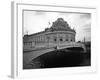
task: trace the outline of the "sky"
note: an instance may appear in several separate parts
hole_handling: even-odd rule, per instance
[[[72,29],[74,28],[76,31],[76,41],[81,41],[85,38],[86,41],[90,41],[91,39],[91,14],[89,13],[77,13],[73,12],[75,13],[67,12],[53,12],[37,11],[24,11],[24,24],[23,22],[24,30],[24,35],[26,34],[30,35],[28,34],[31,34],[43,31],[44,31],[46,27],[47,28],[51,27],[52,23],[53,22],[57,20],[57,18],[63,18],[66,22],[67,20],[67,22]]]

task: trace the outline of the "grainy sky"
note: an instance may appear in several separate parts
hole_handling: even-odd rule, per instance
[[[76,41],[82,40],[81,41],[84,39],[85,36],[86,41],[90,41],[91,39],[91,14],[87,13],[75,13],[65,12],[67,13],[59,12],[52,12],[36,11],[24,11],[24,34],[28,34],[26,33],[31,34],[36,33],[42,31],[44,31],[45,28],[50,27],[55,20],[57,20],[57,18],[63,18],[66,22],[67,20],[67,22],[70,26],[70,27],[75,29],[76,31]]]

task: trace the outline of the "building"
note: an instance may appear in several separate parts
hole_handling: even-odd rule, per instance
[[[35,49],[44,48],[58,47],[66,45],[71,42],[75,42],[75,37],[76,33],[74,29],[71,29],[71,28],[67,22],[62,18],[58,18],[55,22],[53,22],[51,27],[50,28],[46,28],[45,30],[34,34],[28,35],[24,35],[23,39],[23,43],[24,51]]]

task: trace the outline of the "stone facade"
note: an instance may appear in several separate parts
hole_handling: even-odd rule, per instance
[[[57,46],[64,45],[70,42],[75,42],[75,34],[76,34],[75,30],[70,28],[69,24],[65,21],[64,22],[63,18],[59,18],[54,22],[53,22],[52,26],[50,28],[46,28],[44,31],[29,35],[24,35],[23,40],[23,45],[24,43],[23,47],[24,45],[24,50],[28,50],[40,48],[46,48],[53,47]]]

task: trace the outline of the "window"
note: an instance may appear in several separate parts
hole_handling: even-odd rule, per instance
[[[47,37],[47,39],[50,39],[50,37]]]
[[[61,41],[63,41],[62,37],[60,40]]]
[[[65,40],[68,41],[68,39]]]
[[[48,43],[50,41],[50,37],[48,35],[47,39]]]
[[[55,36],[53,36],[54,41],[57,41],[57,37]]]
[[[57,41],[55,38],[54,41]]]

